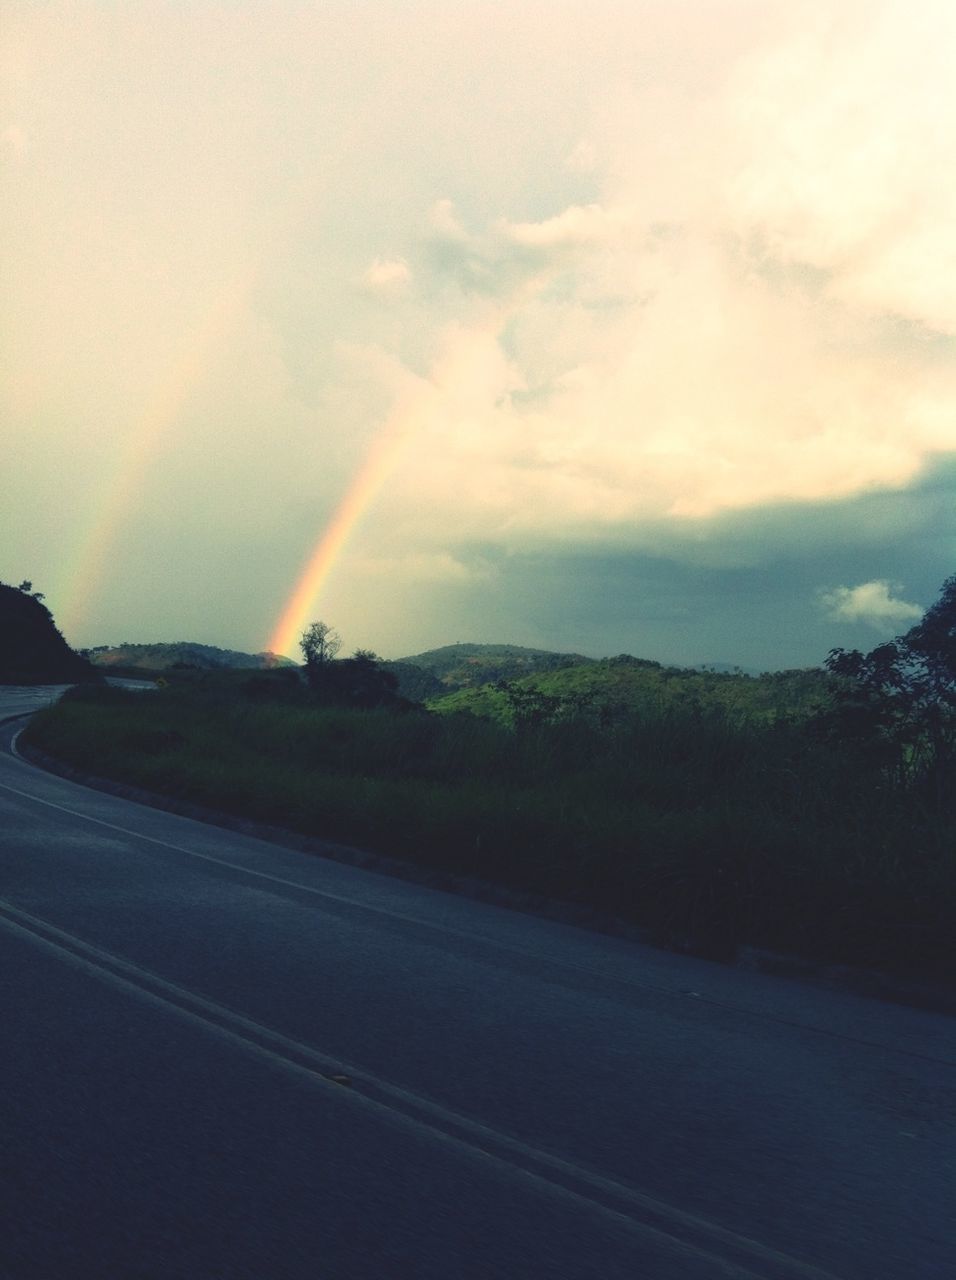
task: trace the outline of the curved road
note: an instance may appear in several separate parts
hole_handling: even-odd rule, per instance
[[[679,957],[439,893],[130,803],[41,772],[10,752],[21,720],[0,725],[0,990],[4,1036],[0,1064],[0,1275],[18,1280],[56,1277],[452,1280],[780,1277],[892,1280],[956,1275],[956,1022],[951,1019]],[[0,719],[38,706],[51,692],[0,689]]]

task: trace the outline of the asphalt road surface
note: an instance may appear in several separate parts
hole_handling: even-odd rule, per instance
[[[10,754],[20,720],[0,725],[0,1276],[26,1280],[176,1278],[492,1280],[673,1280],[752,1276],[892,1280],[956,1276],[956,1020],[689,959],[457,898],[134,804],[44,773]],[[40,706],[50,692],[0,690],[0,718]]]

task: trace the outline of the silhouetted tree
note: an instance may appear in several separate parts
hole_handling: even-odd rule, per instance
[[[314,685],[321,677],[322,670],[332,663],[341,646],[341,638],[331,626],[323,621],[313,621],[302,636],[300,642],[310,685]]]
[[[318,622],[312,624],[303,636],[301,644],[306,660],[306,673],[312,697],[323,704],[364,708],[405,705],[405,700],[397,695],[398,680],[392,673],[382,668],[376,654],[370,650],[358,649],[351,658],[335,660],[340,644],[339,635],[326,624]]]
[[[337,697],[348,705],[368,708],[395,704],[404,701],[397,696],[398,680],[396,676],[380,666],[378,656],[371,650],[357,649],[351,658],[335,664],[335,681]]]
[[[838,680],[834,690],[834,708],[829,722],[836,735],[875,755],[897,785],[923,784],[938,802],[954,792],[951,775],[956,764],[956,574],[944,582],[939,599],[909,632],[864,654],[857,650],[833,649],[824,664]]]

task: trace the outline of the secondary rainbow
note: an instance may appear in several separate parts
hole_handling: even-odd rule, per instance
[[[73,556],[64,566],[59,587],[58,615],[67,631],[73,632],[84,624],[97,587],[105,577],[108,558],[123,525],[143,489],[149,466],[166,441],[192,390],[208,366],[212,353],[223,341],[246,300],[255,274],[253,267],[239,273],[221,290],[148,400],[147,405],[127,434],[125,445],[116,448],[116,459],[97,501],[92,506]]]

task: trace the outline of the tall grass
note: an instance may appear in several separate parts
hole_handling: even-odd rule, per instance
[[[956,904],[956,859],[943,818],[886,789],[865,761],[816,739],[800,724],[745,717],[730,708],[650,703],[608,725],[588,715],[517,728],[474,716],[313,706],[301,691],[231,678],[172,686],[154,695],[129,695],[116,690],[85,691],[34,718],[26,739],[55,755],[102,774],[269,823],[611,912],[652,930],[662,941],[727,955],[742,941],[833,959],[938,975],[956,959],[950,924]]]

